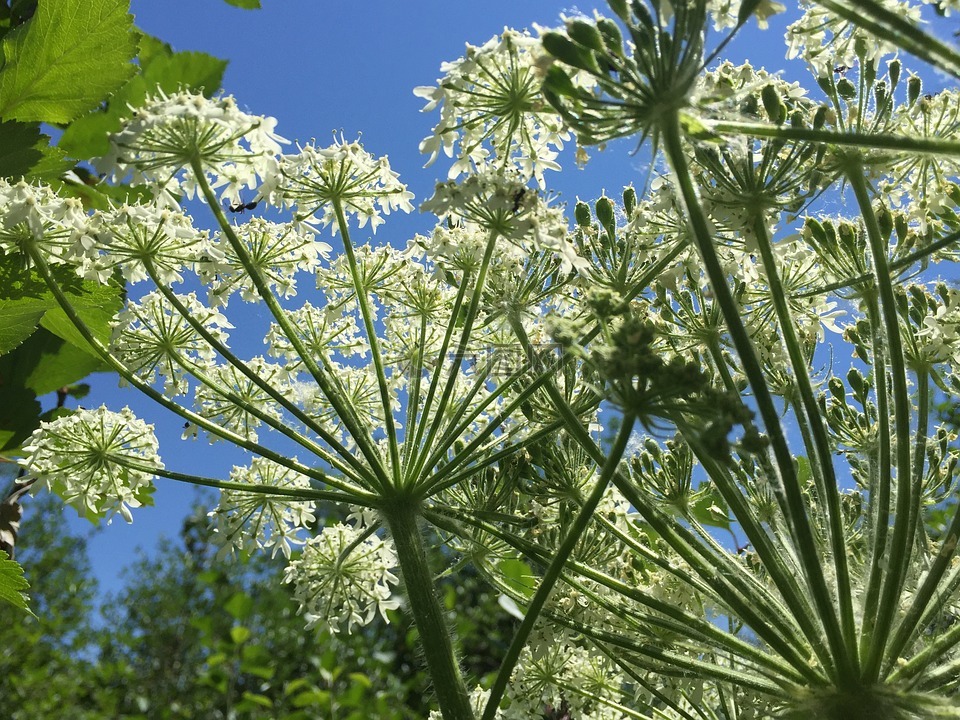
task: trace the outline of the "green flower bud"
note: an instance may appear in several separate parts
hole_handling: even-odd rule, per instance
[[[857,88],[851,81],[846,78],[841,78],[836,84],[836,89],[839,96],[847,100],[851,100],[857,97]]]
[[[623,201],[625,213],[629,218],[633,213],[637,205],[637,195],[633,186],[627,186],[623,191]]]
[[[902,66],[899,60],[895,59],[888,63],[888,75],[890,82],[892,88],[896,88],[899,82]]]
[[[920,96],[922,91],[922,81],[918,76],[912,75],[908,78],[907,85],[908,91],[908,104],[912,105],[916,103]]]
[[[600,197],[595,204],[595,210],[597,218],[603,227],[611,241],[614,241],[616,226],[613,201],[606,197]]]
[[[594,23],[574,19],[568,21],[566,25],[567,34],[573,41],[582,46],[601,53],[605,51],[603,38],[597,27]]]
[[[761,90],[761,98],[766,112],[770,120],[775,123],[780,124],[783,122],[786,116],[786,108],[781,99],[775,85],[769,84]]]
[[[601,18],[597,20],[597,27],[603,38],[604,44],[608,53],[618,57],[622,56],[623,52],[623,39],[617,24],[608,18]]]
[[[592,219],[590,209],[587,203],[577,200],[575,207],[574,215],[577,225],[587,230],[592,224]]]

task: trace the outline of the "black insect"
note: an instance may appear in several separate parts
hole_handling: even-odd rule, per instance
[[[247,210],[252,210],[257,207],[258,203],[259,202],[255,201],[245,203],[241,200],[235,204],[227,204],[228,212],[242,214]]]
[[[850,68],[845,65],[838,65],[834,67],[833,71],[835,74],[842,75],[846,73]]]
[[[512,214],[517,214],[519,211],[522,203],[525,196],[529,189],[524,187],[519,189],[513,196],[513,204],[511,210]]]

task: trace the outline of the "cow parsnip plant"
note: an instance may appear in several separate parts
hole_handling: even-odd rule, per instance
[[[285,147],[272,118],[243,114],[229,96],[213,100],[186,92],[155,96],[114,135],[102,169],[152,187],[155,201],[90,213],[43,185],[0,185],[1,248],[28,257],[88,343],[128,382],[183,418],[190,432],[232,442],[254,455],[226,479],[198,478],[162,464],[151,428],[125,410],[88,409],[46,424],[31,438],[23,464],[30,476],[93,518],[129,512],[148,499],[154,476],[219,487],[223,496],[212,517],[225,552],[282,551],[305,624],[347,632],[405,601],[415,619],[443,718],[960,718],[960,576],[956,433],[935,422],[933,400],[956,395],[960,292],[932,276],[957,260],[960,95],[954,87],[930,94],[893,53],[904,47],[957,78],[957,52],[916,28],[918,8],[898,0],[808,4],[787,33],[787,53],[808,60],[815,81],[806,88],[749,66],[721,62],[704,41],[781,10],[776,2],[609,1],[614,17],[575,17],[536,38],[509,30],[446,66],[437,86],[416,90],[441,117],[421,150],[454,159],[449,178],[421,208],[440,219],[433,233],[400,244],[360,245],[354,238],[393,211],[412,211],[412,197],[387,163],[353,142]],[[461,562],[479,567],[523,620],[493,687],[468,690],[422,546],[429,524]],[[566,141],[583,148],[624,136],[651,144],[658,172],[643,192],[576,206],[570,219],[542,193]],[[107,342],[90,332],[60,285],[63,265],[106,284],[124,277],[134,288]],[[231,344],[231,317],[243,303],[261,303],[270,317],[263,355],[244,357]],[[352,516],[311,533],[316,503],[348,503]],[[199,231],[179,203],[197,196],[205,203],[217,230]],[[338,250],[316,236],[331,227]]]

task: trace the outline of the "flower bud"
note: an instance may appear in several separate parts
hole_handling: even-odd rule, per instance
[[[575,206],[574,214],[577,225],[587,230],[592,224],[592,219],[590,209],[587,203],[578,200]]]
[[[912,106],[916,103],[920,96],[922,91],[922,80],[917,76],[911,75],[908,80],[907,85],[908,91],[908,104]]]
[[[597,218],[612,242],[614,240],[616,227],[614,211],[614,206],[611,200],[606,197],[600,197],[595,204],[595,210]]]

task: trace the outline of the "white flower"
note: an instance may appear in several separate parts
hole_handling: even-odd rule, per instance
[[[854,67],[858,61],[858,52],[862,52],[864,60],[877,67],[882,56],[897,51],[896,44],[875,35],[819,6],[804,1],[805,15],[788,27],[786,33],[788,59],[799,57],[808,62],[816,74],[823,76],[831,74],[833,66]],[[898,0],[880,0],[886,8],[912,22],[920,21],[920,8],[910,2]]]
[[[143,105],[135,109],[120,131],[110,136],[111,152],[98,163],[98,168],[120,179],[131,171],[133,181],[154,184],[168,193],[184,192],[192,198],[196,185],[195,171],[190,165],[192,158],[198,158],[204,172],[212,176],[215,186],[229,184],[229,200],[239,202],[240,187],[257,190],[257,178],[268,178],[275,167],[275,157],[287,141],[274,132],[276,122],[274,118],[251,115],[240,111],[233,97],[209,98],[183,90],[168,96],[159,90],[157,95],[146,99]]]
[[[51,264],[71,263],[80,266],[78,274],[84,274],[84,269],[96,256],[93,251],[95,222],[84,211],[81,201],[76,198],[61,198],[48,186],[40,183],[32,184],[22,181],[12,184],[0,177],[0,249],[6,254],[26,253],[29,248],[34,248]]]
[[[195,229],[189,216],[155,205],[157,204],[113,207],[98,215],[101,219],[97,232],[98,248],[101,252],[95,265],[101,275],[118,266],[127,281],[135,283],[149,278],[148,265],[152,267],[159,281],[167,285],[184,280],[179,273],[186,267],[191,267],[208,252],[209,239],[206,233]]]
[[[485,690],[478,684],[470,694],[470,706],[473,711],[476,718],[480,718],[486,705],[490,695],[490,690]],[[432,710],[428,716],[428,720],[442,720],[442,716],[439,710]],[[494,715],[497,720],[504,718],[504,714],[499,708]]]
[[[293,297],[296,293],[296,274],[302,271],[313,272],[319,267],[322,258],[326,258],[332,249],[330,245],[315,240],[312,233],[307,232],[303,224],[278,224],[258,218],[254,218],[235,228],[235,232],[246,253],[248,260],[261,274],[268,288],[283,297]],[[234,291],[239,291],[242,299],[249,302],[260,302],[261,298],[244,263],[231,245],[221,240],[200,266],[201,277],[211,285],[210,300],[213,305],[223,305]]]
[[[714,28],[718,30],[736,27],[741,4],[741,0],[712,0],[707,4],[708,12],[712,15],[714,22]],[[755,17],[759,28],[764,29],[768,28],[768,19],[772,16],[784,12],[786,8],[783,4],[770,0],[762,0],[753,11],[751,16]]]
[[[129,301],[114,321],[110,348],[112,353],[133,372],[148,382],[153,382],[158,376],[164,379],[166,393],[181,394],[187,390],[187,376],[195,366],[205,367],[212,363],[216,355],[212,347],[177,308],[158,291],[154,291],[137,302]],[[193,292],[188,295],[175,295],[190,317],[201,325],[221,343],[226,342],[227,334],[224,329],[233,327],[222,314],[203,305]]]
[[[398,578],[391,572],[398,564],[392,540],[380,538],[361,525],[354,526],[339,524],[323,528],[319,535],[308,541],[300,558],[293,561],[285,570],[284,581],[294,583],[294,596],[300,604],[300,611],[307,620],[307,629],[320,625],[336,634],[345,628],[349,634],[355,626],[367,625],[379,611],[386,620],[386,611],[399,607],[399,600],[391,594],[391,586],[398,584]]]
[[[431,156],[426,165],[433,164],[441,150],[449,157],[454,157],[454,147],[458,146],[457,160],[448,172],[451,179],[485,165],[510,163],[521,172],[524,182],[534,177],[540,186],[544,186],[543,170],[560,170],[555,158],[570,134],[563,126],[561,119],[545,101],[540,92],[541,77],[538,68],[544,61],[544,54],[538,40],[526,33],[508,29],[479,47],[467,45],[465,57],[441,66],[444,77],[439,80],[437,87],[417,87],[414,94],[428,101],[422,111],[431,111],[440,106],[441,117],[431,136],[421,142],[420,151]]]
[[[149,468],[162,469],[163,465],[157,453],[158,445],[152,426],[138,419],[126,407],[117,414],[102,406],[95,410],[80,409],[72,414],[41,424],[24,447],[25,457],[21,463],[26,472],[26,479],[37,478],[35,488],[46,487],[90,519],[109,518],[118,511],[127,522],[133,522],[130,509],[149,503],[154,475]]]
[[[256,429],[261,423],[260,418],[245,409],[251,406],[278,421],[282,415],[280,408],[265,389],[232,364],[216,366],[206,374],[210,384],[202,383],[196,387],[195,398],[198,413],[218,426],[254,442],[258,440]],[[286,392],[286,374],[285,369],[258,356],[246,362],[246,366],[265,383],[282,393]],[[211,442],[220,438],[210,433]],[[228,397],[228,393],[233,395],[236,399]]]
[[[218,507],[209,513],[214,530],[214,538],[222,547],[220,555],[231,555],[237,550],[244,552],[272,548],[272,557],[280,550],[289,560],[292,543],[303,544],[302,531],[316,521],[313,502],[284,494],[272,495],[260,491],[222,490]],[[230,475],[230,482],[263,485],[289,490],[311,488],[307,477],[264,458],[254,458],[249,467],[234,467]]]
[[[323,226],[332,225],[332,232],[337,233],[335,204],[339,202],[345,214],[357,216],[361,229],[369,222],[373,231],[384,222],[382,215],[397,209],[411,213],[413,195],[398,179],[398,174],[392,171],[386,156],[376,159],[364,150],[358,142],[347,142],[342,139],[327,148],[317,148],[311,144],[301,147],[297,154],[283,156],[280,161],[280,180],[274,194],[285,204],[297,207],[302,218],[317,213]]]

